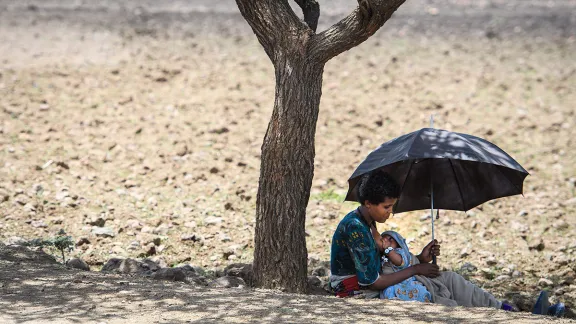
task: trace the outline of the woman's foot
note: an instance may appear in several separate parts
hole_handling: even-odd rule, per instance
[[[505,311],[516,312],[518,312],[519,311],[517,307],[511,303],[507,301],[502,301],[501,305],[501,309]]]
[[[532,314],[547,315],[549,310],[549,296],[547,291],[541,291],[536,303],[533,308]]]
[[[559,317],[563,317],[565,313],[565,306],[563,303],[559,302],[549,307],[548,310],[547,314],[551,316]]]

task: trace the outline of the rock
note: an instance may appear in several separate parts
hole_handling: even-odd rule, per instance
[[[521,233],[525,233],[525,232],[529,231],[529,226],[525,224],[520,223],[515,221],[512,221],[510,224],[510,228],[515,231],[517,231]]]
[[[132,251],[140,249],[140,243],[137,241],[132,241],[127,248],[127,250],[132,250]]]
[[[230,276],[223,276],[225,277],[221,277],[217,278],[209,283],[209,286],[215,288],[236,288],[234,287],[242,288],[246,286],[246,284],[244,280],[240,277]]]
[[[486,264],[490,266],[496,265],[498,263],[495,257],[492,256],[490,257],[486,260]]]
[[[45,228],[49,226],[42,220],[38,220],[36,221],[32,221],[31,224],[33,227],[38,228]]]
[[[558,230],[564,230],[569,228],[569,224],[563,220],[558,220],[560,221],[555,222],[552,226]]]
[[[91,243],[89,239],[85,237],[83,237],[79,238],[76,242],[75,245],[78,247],[82,246],[86,244],[90,244]]]
[[[184,156],[189,152],[188,149],[187,145],[183,144],[178,146],[177,146],[175,151],[177,156]]]
[[[521,277],[523,276],[522,272],[518,271],[519,270],[514,270],[512,273],[512,277],[517,278]]]
[[[524,217],[528,215],[528,212],[524,210],[520,211],[517,215],[517,216],[522,217]]]
[[[467,246],[468,247],[464,247],[460,252],[460,258],[464,258],[470,255],[469,247]]]
[[[330,271],[327,268],[323,267],[316,267],[312,272],[312,274],[313,276],[324,277],[328,276]]]
[[[115,246],[110,250],[110,254],[114,254],[119,256],[123,256],[123,257],[127,256],[127,252],[122,248],[119,246]]]
[[[106,221],[104,218],[100,217],[94,217],[86,222],[86,224],[98,227],[104,227]]]
[[[504,281],[510,279],[510,276],[506,275],[501,275],[497,277],[493,280],[496,281]]]
[[[57,201],[58,200],[60,201],[63,200],[70,195],[68,191],[69,190],[64,189],[63,190],[57,193],[55,197]]]
[[[82,270],[86,271],[90,271],[90,267],[89,266],[86,262],[81,259],[77,258],[72,258],[66,262],[66,266],[73,268]]]
[[[154,234],[161,235],[167,235],[168,232],[170,228],[165,224],[160,224],[160,225],[152,230],[153,235]]]
[[[181,268],[188,276],[188,274],[192,274],[196,275],[197,274],[196,270],[192,265],[188,264],[178,267]]]
[[[183,241],[188,241],[197,242],[203,240],[203,238],[198,235],[194,233],[192,234],[182,234],[180,238]]]
[[[545,249],[545,245],[543,241],[541,239],[538,241],[536,241],[529,245],[529,250],[543,251]]]
[[[23,210],[27,212],[36,212],[36,208],[33,203],[28,203],[23,206]]]
[[[161,268],[154,262],[150,260],[146,260],[140,261],[134,259],[128,258],[129,259],[112,258],[102,267],[101,272],[116,272],[126,274],[141,274],[149,271],[152,272],[156,271]]]
[[[425,214],[420,217],[420,221],[425,221],[430,219],[431,217],[429,213]]]
[[[540,278],[538,282],[538,286],[541,287],[550,287],[554,285],[554,282],[553,284],[552,280],[545,278]]]
[[[148,243],[145,248],[145,251],[146,255],[155,255],[157,251],[156,250],[156,245],[153,243]]]
[[[155,280],[181,281],[185,281],[186,280],[186,276],[184,272],[181,268],[161,268],[152,274],[151,278]]]
[[[460,267],[459,271],[462,272],[474,272],[478,270],[478,268],[472,264],[468,262],[466,262]]]
[[[253,281],[253,268],[252,264],[236,263],[232,264],[231,264],[224,269],[224,274],[227,276],[241,277],[248,285],[252,285]]]
[[[96,227],[96,226],[92,228],[92,234],[102,237],[114,237],[115,235],[114,231],[112,229],[105,227]]]
[[[113,258],[111,259],[110,259],[105,263],[101,269],[101,272],[111,272],[117,270],[122,262],[123,261],[125,260],[117,258]]]
[[[307,280],[309,285],[312,286],[317,287],[321,287],[323,283],[321,279],[320,279],[316,276],[308,276]]]
[[[165,268],[168,267],[167,263],[164,259],[164,258],[157,256],[158,257],[148,258],[143,260],[142,262],[147,266],[149,270],[154,271],[155,271],[161,268]]]
[[[222,223],[222,219],[221,217],[209,216],[204,219],[204,224],[209,225],[214,225]]]
[[[4,243],[9,246],[11,245],[14,246],[22,246],[26,244],[27,242],[26,240],[20,237],[16,236],[11,236],[13,237],[8,238]]]

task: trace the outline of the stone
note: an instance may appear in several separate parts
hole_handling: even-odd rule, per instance
[[[515,221],[512,221],[510,224],[510,228],[515,231],[517,231],[521,233],[525,233],[525,232],[529,231],[529,226],[525,224],[520,223]]]
[[[518,271],[519,270],[514,270],[512,273],[512,277],[517,278],[521,277],[523,276],[522,272]]]
[[[229,276],[239,277],[243,279],[248,285],[252,285],[253,281],[253,264],[238,263],[234,263],[229,265],[224,269],[224,275]]]
[[[465,262],[460,268],[460,272],[474,272],[478,270],[478,268],[472,264],[468,262]]]
[[[554,285],[552,280],[545,278],[540,278],[538,282],[538,286],[541,287],[550,287]]]
[[[222,223],[222,219],[221,217],[209,216],[204,219],[204,224],[207,225],[216,225]]]
[[[190,234],[182,234],[180,238],[182,242],[183,241],[189,241],[196,242],[201,241],[201,237],[198,235],[194,233]]]
[[[111,258],[105,263],[101,269],[101,272],[111,272],[117,270],[120,266],[121,262],[122,264],[123,259],[117,258]]]
[[[541,240],[537,241],[535,241],[530,244],[529,246],[529,250],[543,251],[545,249],[545,245],[543,241]]]
[[[36,208],[33,203],[28,203],[23,206],[23,210],[27,212],[36,212]]]
[[[86,222],[88,225],[100,227],[104,227],[106,221],[104,218],[100,217],[94,217]]]
[[[82,237],[80,238],[76,241],[75,245],[78,247],[88,244],[90,244],[91,243],[89,239],[85,237]]]
[[[316,267],[312,272],[312,274],[313,276],[324,277],[328,276],[330,271],[327,268],[323,267]]]
[[[245,281],[240,277],[230,276],[223,276],[225,277],[220,277],[210,282],[209,281],[209,286],[215,288],[244,288],[246,285]]]
[[[49,226],[42,220],[38,220],[36,221],[32,221],[31,224],[33,227],[38,228],[45,228]]]
[[[78,269],[86,271],[90,271],[90,267],[89,266],[86,262],[81,259],[77,258],[72,258],[66,262],[66,266],[69,266],[67,267]]]
[[[110,228],[104,227],[96,227],[96,226],[92,228],[92,234],[102,237],[114,237],[115,235],[114,231]]]
[[[152,279],[157,280],[179,281],[185,281],[186,279],[186,275],[182,269],[180,268],[161,268],[153,273],[151,277]]]
[[[119,246],[115,246],[110,250],[110,254],[114,254],[120,256],[127,256],[127,252],[122,248]]]
[[[20,237],[16,236],[13,236],[9,238],[4,242],[6,245],[21,246],[25,245],[27,242],[26,240]]]
[[[495,257],[493,256],[489,256],[491,257],[487,258],[486,263],[487,265],[492,266],[497,264],[498,263]]]
[[[510,279],[510,276],[506,275],[501,275],[497,277],[493,280],[496,281],[504,281]]]
[[[518,215],[520,217],[524,217],[528,215],[528,212],[524,210],[523,210],[519,212]]]
[[[131,250],[132,251],[140,249],[140,243],[137,241],[132,241],[127,248],[127,250]]]
[[[316,276],[308,276],[307,280],[309,285],[312,286],[317,287],[321,287],[323,283],[321,279],[320,279]]]

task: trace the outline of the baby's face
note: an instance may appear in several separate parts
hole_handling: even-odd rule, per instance
[[[389,235],[385,235],[381,238],[387,242],[389,242],[389,246],[391,246],[393,248],[399,248],[399,246],[397,242]]]

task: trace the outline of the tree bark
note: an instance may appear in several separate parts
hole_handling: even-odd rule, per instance
[[[307,291],[307,252],[305,238],[305,216],[314,172],[315,134],[321,96],[322,76],[325,63],[331,58],[359,44],[374,34],[405,0],[358,0],[359,7],[340,22],[320,34],[315,34],[320,10],[316,0],[295,0],[302,9],[305,17],[305,22],[301,21],[292,10],[287,0],[235,0],[241,13],[249,24],[275,67],[276,83],[274,110],[262,146],[261,166],[256,211],[254,266],[254,283],[259,287],[303,293]]]
[[[257,199],[254,265],[255,282],[257,286],[282,289],[287,291],[303,293],[307,291],[307,253],[305,237],[305,216],[314,172],[315,136],[321,93],[323,65],[310,64],[300,55],[293,55],[289,53],[276,61],[276,98],[272,115],[262,147],[261,169]]]

